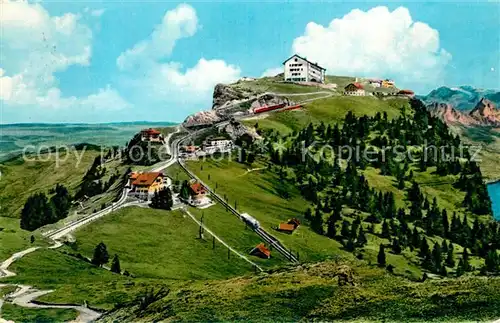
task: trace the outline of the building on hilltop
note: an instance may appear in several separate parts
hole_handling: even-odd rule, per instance
[[[405,96],[403,97],[413,98],[415,94],[414,93],[414,92],[410,90],[404,89],[405,90],[401,90],[396,94],[399,96]]]
[[[357,82],[355,82],[347,85],[344,89],[344,95],[351,96],[365,96],[366,94],[363,85]]]
[[[379,79],[369,79],[368,82],[370,85],[376,88],[378,88],[382,86],[382,83],[383,81]]]
[[[302,57],[296,54],[295,54],[283,62],[284,68],[284,80],[294,82],[311,82],[324,83],[325,79],[325,73],[326,69],[318,65],[317,63],[313,63]]]
[[[384,81],[383,79],[381,86],[384,88],[395,88],[395,82],[393,80],[385,79]]]
[[[145,173],[131,173],[130,178],[131,186],[131,190],[132,194],[138,195],[147,198],[156,192],[166,187],[166,178],[163,173],[159,172],[147,172]]]
[[[163,137],[160,131],[150,128],[149,129],[145,129],[140,132],[141,137],[141,141],[146,142],[163,142]]]

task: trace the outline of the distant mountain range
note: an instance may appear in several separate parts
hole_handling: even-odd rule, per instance
[[[462,111],[466,111],[474,109],[480,100],[484,98],[494,103],[497,107],[500,106],[500,92],[495,90],[487,89],[477,89],[471,86],[462,86],[458,87],[441,87],[431,91],[427,96],[418,96],[423,102],[429,105],[435,103],[445,103],[450,105],[457,110]]]
[[[493,90],[476,89],[470,86],[462,86],[457,88],[441,87],[432,91],[426,96],[418,96],[428,107],[432,114],[438,116],[447,123],[460,124],[467,126],[487,126],[500,127],[500,111],[498,107],[500,104],[500,92]]]

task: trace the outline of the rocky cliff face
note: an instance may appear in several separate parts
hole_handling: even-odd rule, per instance
[[[483,98],[478,103],[474,109],[470,112],[470,116],[477,120],[483,124],[488,125],[496,125],[500,126],[500,110],[496,108],[494,103],[487,99]]]
[[[434,103],[428,106],[428,107],[432,115],[436,116],[447,123],[459,123],[465,125],[476,125],[477,121],[473,118],[468,115],[457,110],[450,104],[446,103]]]
[[[465,126],[489,126],[500,127],[500,111],[496,108],[494,103],[482,97],[473,110],[468,113],[457,110],[450,103],[433,103],[427,106],[432,114],[438,117],[447,123],[456,124],[461,124]]]
[[[222,108],[233,102],[249,98],[252,94],[235,88],[228,85],[222,84],[217,84],[214,89],[213,96],[213,102],[212,109],[217,109]]]

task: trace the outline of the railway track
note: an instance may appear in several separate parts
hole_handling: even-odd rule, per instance
[[[297,257],[289,250],[283,246],[279,240],[270,234],[261,227],[256,228],[252,227],[255,233],[258,235],[266,242],[275,250],[279,252],[284,257],[288,260],[293,263],[298,263],[299,261]],[[192,178],[198,181],[210,193],[212,197],[227,208],[232,214],[236,216],[242,221],[244,221],[242,216],[235,208],[230,205],[222,198],[217,194],[206,184],[187,168],[182,161],[183,160],[178,159],[179,164],[184,171]]]

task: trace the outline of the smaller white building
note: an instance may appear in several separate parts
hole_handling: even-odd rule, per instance
[[[233,143],[232,140],[220,137],[216,137],[218,138],[209,138],[204,141],[203,146],[203,151],[208,154],[212,154],[216,152],[227,152],[231,151],[233,147]]]
[[[326,69],[322,67],[315,63],[309,61],[306,59],[296,54],[283,62],[284,68],[284,80],[292,82],[311,82],[324,83],[325,79],[325,73]]]

